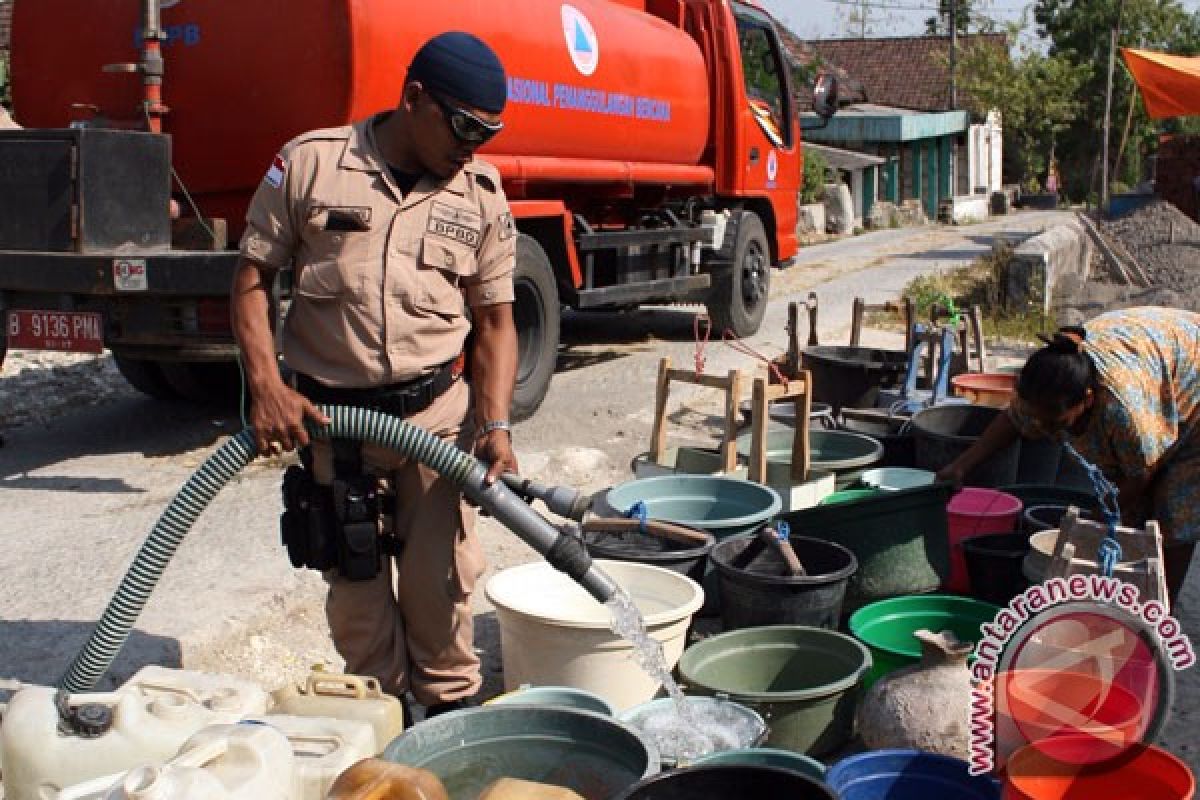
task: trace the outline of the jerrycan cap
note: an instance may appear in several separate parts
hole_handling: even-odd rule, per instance
[[[55,701],[59,717],[59,731],[67,735],[74,735],[83,738],[96,738],[108,732],[113,725],[113,712],[112,707],[98,703],[87,703],[74,707],[70,706],[70,694],[61,690],[56,693]]]

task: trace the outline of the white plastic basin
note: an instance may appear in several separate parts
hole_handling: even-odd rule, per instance
[[[595,693],[610,703],[619,712],[654,698],[662,684],[641,670],[633,659],[632,645],[611,632],[609,611],[571,579],[542,561],[502,570],[487,582],[484,593],[495,607],[500,627],[505,689],[509,692],[523,685],[573,687]],[[681,657],[692,615],[702,606],[704,595],[700,585],[681,574],[663,568],[631,562],[596,560],[595,564],[628,592],[644,617],[649,635],[662,645],[667,668],[672,669]]]

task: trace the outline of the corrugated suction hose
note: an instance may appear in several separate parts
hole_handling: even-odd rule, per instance
[[[575,579],[600,602],[607,602],[618,589],[612,579],[593,566],[585,549],[577,539],[564,535],[500,481],[486,487],[484,480],[487,470],[483,462],[400,418],[369,410],[336,406],[321,406],[331,423],[309,429],[316,438],[339,438],[373,443],[393,450],[432,469],[460,486],[466,496],[518,535],[556,567]],[[234,436],[209,457],[183,485],[146,538],[92,634],[58,685],[71,693],[91,690],[113,662],[174,553],[201,513],[228,481],[256,456],[254,431],[247,429]]]

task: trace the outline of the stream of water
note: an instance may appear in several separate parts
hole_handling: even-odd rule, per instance
[[[612,616],[612,630],[633,644],[635,662],[655,680],[660,681],[673,701],[673,706],[645,714],[634,723],[657,747],[665,762],[686,763],[708,753],[750,745],[759,732],[753,726],[752,718],[738,712],[738,707],[731,703],[715,701],[701,703],[699,699],[688,699],[674,680],[666,664],[661,643],[649,636],[642,616],[630,596],[621,588],[606,604]]]

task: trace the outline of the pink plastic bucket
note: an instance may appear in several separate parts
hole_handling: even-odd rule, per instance
[[[960,594],[970,594],[970,586],[962,543],[964,539],[982,535],[1008,533],[1015,530],[1023,505],[1017,497],[995,490],[979,488],[964,488],[951,498],[947,506],[948,536],[951,559],[951,568],[949,577],[944,585],[945,590]]]

